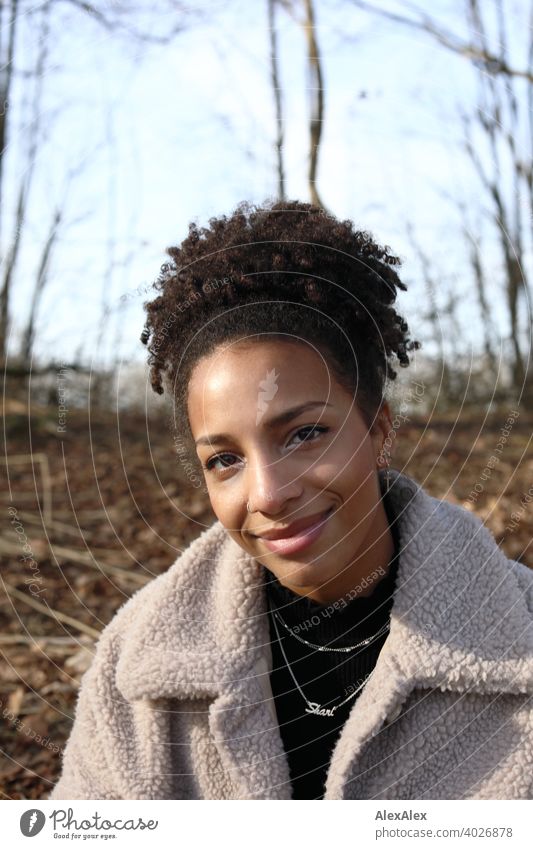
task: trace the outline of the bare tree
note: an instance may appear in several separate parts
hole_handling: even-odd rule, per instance
[[[23,72],[24,81],[34,87],[30,97],[29,116],[25,116],[24,138],[27,142],[20,161],[22,177],[14,192],[16,200],[11,233],[6,235],[4,225],[0,230],[2,260],[0,274],[0,362],[6,362],[11,298],[22,241],[27,223],[31,191],[42,141],[43,110],[42,105],[50,45],[50,21],[53,10],[65,4],[91,18],[109,32],[143,43],[166,44],[185,28],[187,22],[195,17],[201,19],[205,16],[204,10],[180,3],[176,0],[167,0],[169,11],[175,15],[175,24],[160,34],[144,32],[134,26],[135,13],[143,9],[143,3],[123,5],[104,2],[87,2],[83,0],[47,0],[40,4],[25,4],[19,0],[0,0],[0,208],[5,213],[5,164],[6,152],[12,130],[10,122],[13,81],[19,73],[22,62],[18,60],[17,40],[19,19],[23,14],[31,21],[40,18],[37,49],[34,67]],[[51,228],[46,236],[35,280],[29,319],[22,345],[22,352],[30,352],[33,345],[35,322],[40,301],[49,277],[49,263],[51,252],[57,240],[62,211],[54,210]],[[2,33],[7,33],[3,44]]]
[[[308,75],[308,88],[310,104],[309,137],[310,141],[308,173],[308,183],[311,202],[318,206],[325,208],[317,188],[317,176],[321,139],[324,121],[325,101],[322,64],[316,31],[316,19],[313,0],[299,0],[303,7],[303,17],[296,12],[293,0],[280,0],[284,7],[299,24],[303,29],[306,40],[306,51]]]
[[[528,68],[514,66],[510,55],[505,0],[497,0],[489,7],[476,0],[465,0],[466,20],[469,35],[467,40],[450,32],[425,11],[406,3],[407,14],[394,13],[362,0],[350,0],[358,8],[381,16],[393,22],[422,31],[446,48],[470,61],[476,73],[478,91],[477,100],[472,110],[462,116],[464,131],[464,148],[483,188],[482,198],[487,206],[501,254],[503,269],[501,275],[507,309],[511,350],[512,388],[517,393],[533,397],[533,371],[531,367],[531,333],[521,334],[521,325],[526,321],[531,329],[533,321],[530,286],[526,270],[524,239],[527,231],[531,240],[531,230],[523,219],[521,198],[526,196],[533,222],[533,118],[531,112],[533,105],[533,33],[530,28],[528,36]],[[475,241],[464,230],[482,318],[486,322],[489,310],[487,292],[489,279],[493,287],[497,283],[493,268],[488,276],[485,267],[486,262]],[[529,147],[519,144],[518,140],[528,123],[530,131]],[[491,353],[485,333],[485,351],[490,360]],[[530,8],[530,19],[533,24],[533,3]],[[490,38],[488,32],[496,31],[496,38]],[[521,96],[518,86],[526,94],[527,98]],[[488,17],[494,15],[490,27]],[[531,108],[526,115],[526,103]]]
[[[26,328],[23,338],[21,353],[22,361],[27,363],[31,363],[35,334],[36,320],[41,299],[49,277],[50,262],[53,249],[58,237],[59,229],[62,219],[62,210],[58,208],[54,212],[47,237],[45,242],[43,248],[37,272],[35,284],[31,302],[30,311]]]
[[[513,386],[518,393],[522,390],[526,381],[531,350],[527,340],[524,347],[520,337],[520,299],[531,326],[529,282],[527,278],[524,249],[524,225],[520,200],[523,186],[531,197],[529,186],[533,164],[533,151],[520,150],[517,142],[522,122],[515,78],[486,73],[478,67],[478,104],[473,116],[464,118],[466,150],[476,170],[490,204],[492,221],[497,232],[504,266],[504,285],[509,319],[512,362]],[[468,19],[474,41],[485,54],[489,52],[488,36],[478,0],[467,0]],[[500,64],[508,64],[508,47],[503,0],[496,0]],[[487,154],[483,160],[480,153],[483,148]]]
[[[312,0],[304,0],[305,12],[305,21],[304,25],[306,37],[309,78],[309,88],[311,103],[310,126],[310,149],[308,179],[311,198],[312,202],[318,206],[324,207],[317,188],[317,176],[318,158],[324,118],[324,89],[320,55],[316,33],[315,14]]]
[[[13,78],[14,56],[18,15],[18,0],[13,0],[9,3],[0,1],[0,39],[3,32],[7,32],[7,45],[4,52],[4,46],[0,40],[0,211],[4,210],[4,162],[8,138],[8,117],[11,106],[11,95]],[[9,311],[9,296],[10,278],[5,276],[0,291],[0,361],[4,358],[7,335]],[[0,240],[2,231],[0,226]]]
[[[134,41],[157,45],[165,45],[171,43],[176,35],[180,34],[186,27],[185,21],[195,16],[201,20],[204,16],[204,10],[197,5],[197,9],[191,3],[182,3],[175,0],[169,0],[168,7],[176,16],[175,23],[162,34],[149,33],[133,25],[136,15],[145,10],[145,5],[130,3],[126,4],[103,2],[88,2],[88,0],[63,0],[69,5],[88,16],[108,31]]]
[[[39,37],[39,47],[33,73],[34,87],[27,133],[28,142],[25,165],[19,188],[14,224],[14,228],[9,250],[7,254],[3,276],[1,300],[6,309],[6,328],[7,326],[7,309],[23,233],[26,223],[28,202],[34,174],[39,146],[41,141],[42,97],[46,63],[49,47],[49,21],[50,3],[46,2],[42,7]],[[0,355],[5,356],[5,347],[0,349]]]
[[[470,246],[469,258],[475,282],[478,302],[482,321],[483,342],[486,359],[492,373],[497,374],[497,359],[494,351],[493,340],[496,336],[494,325],[487,295],[488,285],[482,255],[481,239],[474,236],[471,228],[463,223],[463,233],[465,240]]]
[[[499,74],[509,77],[522,78],[533,84],[533,70],[530,63],[528,68],[515,68],[510,65],[507,58],[500,53],[491,50],[487,44],[483,45],[473,37],[469,42],[450,31],[423,10],[410,3],[408,5],[410,15],[393,12],[379,7],[364,0],[349,0],[352,4],[363,10],[383,17],[391,21],[423,32],[431,36],[442,46],[474,62],[488,74]]]
[[[277,0],[268,0],[268,19],[270,50],[271,83],[274,97],[276,125],[276,136],[275,143],[278,183],[277,197],[281,201],[285,200],[285,178],[283,157],[284,129],[284,123],[282,107],[282,100],[281,83],[279,69],[278,43],[275,14]]]

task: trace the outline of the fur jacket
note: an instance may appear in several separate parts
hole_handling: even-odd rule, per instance
[[[336,743],[327,775],[325,799],[533,799],[533,570],[506,558],[479,519],[460,507],[433,498],[407,476],[393,472],[390,496],[400,530],[400,558],[389,633],[372,675],[354,705]],[[101,635],[91,667],[82,677],[74,725],[65,750],[61,776],[49,799],[291,799],[288,763],[279,731],[269,675],[272,663],[263,566],[240,549],[218,521],[194,540],[171,567],[126,602]]]

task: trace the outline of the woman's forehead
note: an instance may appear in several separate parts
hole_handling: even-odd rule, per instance
[[[309,345],[298,345],[274,342],[227,347],[218,349],[200,360],[193,370],[189,384],[189,401],[194,402],[199,396],[223,400],[225,392],[238,392],[243,398],[254,391],[275,395],[281,392],[291,392],[305,388],[330,392],[334,376],[331,368],[324,355]]]
[[[348,416],[355,406],[353,398],[337,383],[327,361],[310,348],[291,346],[292,353],[277,346],[269,349],[261,344],[246,351],[242,349],[235,355],[226,351],[218,357],[203,358],[189,384],[188,410],[191,429],[197,442],[215,442],[214,435],[225,435],[239,431],[272,430],[297,418],[298,410],[320,418],[331,408],[342,409]]]

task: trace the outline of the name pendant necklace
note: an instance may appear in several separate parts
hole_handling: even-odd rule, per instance
[[[337,709],[341,707],[356,696],[363,688],[371,676],[372,672],[365,678],[362,681],[344,700],[330,708],[323,707],[321,703],[313,702],[309,701],[300,686],[292,670],[290,663],[284,650],[276,620],[276,616],[269,603],[269,607],[273,615],[273,621],[278,642],[288,669],[291,676],[298,691],[307,705],[305,712],[311,714],[322,717],[333,717]],[[353,647],[349,647],[349,650]]]

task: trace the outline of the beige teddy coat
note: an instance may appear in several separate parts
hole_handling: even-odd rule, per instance
[[[395,473],[391,496],[399,524],[401,551],[390,629],[373,674],[354,705],[334,748],[326,785],[325,799],[533,799],[533,570],[504,556],[480,521],[464,509],[431,497],[408,477]],[[279,731],[269,678],[272,663],[263,566],[246,554],[217,523],[202,533],[166,572],[134,595],[119,611],[100,637],[93,663],[82,679],[73,729],[65,751],[62,775],[49,798],[53,799],[291,799],[288,765]]]

